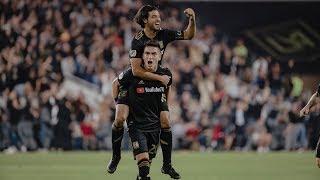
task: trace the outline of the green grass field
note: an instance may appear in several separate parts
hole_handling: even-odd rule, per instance
[[[183,180],[320,180],[320,170],[315,165],[314,154],[310,152],[306,153],[270,153],[264,154],[235,152],[229,153],[202,153],[180,152],[175,152],[174,157],[174,163],[176,168],[181,174]],[[0,180],[130,180],[134,180],[137,173],[136,163],[133,161],[131,153],[124,153],[118,169],[115,174],[110,175],[105,172],[106,163],[110,156],[110,153],[102,152],[51,152],[49,153],[26,153],[10,155],[0,154]],[[151,176],[153,180],[165,180],[170,178],[160,173],[160,169],[162,158],[160,153],[151,165]]]

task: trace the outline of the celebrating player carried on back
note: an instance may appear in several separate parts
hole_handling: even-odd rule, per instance
[[[194,36],[196,31],[195,14],[193,10],[189,8],[184,11],[189,20],[188,26],[184,31],[180,31],[161,29],[161,21],[160,14],[157,8],[153,6],[146,5],[139,10],[135,17],[135,22],[139,24],[143,29],[137,33],[132,41],[129,54],[131,67],[133,75],[134,76],[147,80],[152,80],[161,82],[166,87],[171,79],[168,75],[160,75],[153,72],[150,72],[142,68],[142,56],[145,44],[150,40],[157,40],[159,43],[161,54],[160,65],[166,47],[169,43],[175,40],[185,40],[192,39]],[[128,97],[128,89],[123,88],[119,88],[119,81],[115,79],[112,85],[114,99],[117,103],[115,120],[113,124],[112,133],[112,147],[113,153],[112,158],[108,165],[108,172],[111,173],[115,172],[118,164],[121,158],[121,143],[123,135],[123,125],[129,114]],[[171,164],[172,144],[172,134],[169,121],[169,110],[164,110],[160,112],[161,131],[160,135],[163,158],[163,165],[161,171],[166,174],[168,174],[173,178],[180,179],[180,175],[175,171]]]

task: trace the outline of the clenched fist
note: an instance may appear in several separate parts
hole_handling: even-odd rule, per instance
[[[194,21],[195,17],[195,13],[193,9],[189,8],[188,8],[184,10],[184,12],[188,18],[192,18]]]

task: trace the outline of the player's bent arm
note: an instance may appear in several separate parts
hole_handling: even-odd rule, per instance
[[[117,96],[118,98],[119,88],[119,84],[120,86],[118,79],[119,78],[115,78],[112,83],[112,97],[116,102]]]
[[[184,12],[189,18],[189,22],[187,27],[184,31],[184,39],[188,40],[192,39],[195,35],[196,31],[196,24],[195,15],[194,11],[190,8],[189,8],[184,11]]]
[[[145,69],[141,67],[142,61],[142,59],[140,58],[131,58],[130,61],[132,69],[132,72],[134,76],[147,80],[160,81],[162,81],[162,79],[161,75],[160,75],[146,71]]]
[[[303,108],[300,112],[300,116],[304,116],[309,114],[311,109],[314,105],[316,102],[316,100],[319,96],[319,92],[317,92],[313,94],[309,100],[307,104],[307,106],[306,104],[304,108],[303,106]]]
[[[320,96],[320,94],[317,92],[313,94],[309,101],[310,101],[311,106],[312,105],[316,102],[316,98],[319,98]],[[309,102],[308,101],[308,103],[309,103]]]
[[[309,100],[306,106],[311,107],[313,105],[314,105],[316,99],[318,95],[317,91],[316,93],[313,94]]]

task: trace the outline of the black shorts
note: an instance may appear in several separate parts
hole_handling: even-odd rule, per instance
[[[159,144],[160,138],[160,129],[159,131],[151,132],[142,132],[142,131],[135,128],[129,128],[129,135],[131,140],[133,152],[134,156],[135,156],[142,153],[148,152],[150,160],[154,158],[155,158]]]

